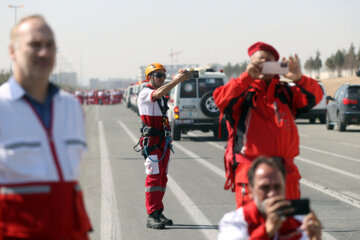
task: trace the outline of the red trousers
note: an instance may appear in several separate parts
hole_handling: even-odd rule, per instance
[[[145,187],[146,205],[147,213],[150,214],[156,210],[165,209],[162,201],[165,193],[167,181],[167,175],[168,165],[170,154],[170,149],[167,149],[163,159],[159,161],[162,157],[163,153],[160,149],[156,149],[149,154],[145,161],[145,172],[147,175],[145,182]]]

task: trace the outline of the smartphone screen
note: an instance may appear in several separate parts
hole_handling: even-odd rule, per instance
[[[262,72],[264,74],[276,74],[283,75],[288,73],[288,64],[284,62],[265,62],[263,63]]]
[[[291,203],[291,207],[294,208],[294,212],[293,212],[290,214],[286,214],[286,216],[301,215],[305,215],[309,213],[310,213],[310,200],[308,199],[299,199],[295,200],[289,200]]]
[[[199,78],[199,71],[193,70],[195,71],[191,71],[191,78]]]

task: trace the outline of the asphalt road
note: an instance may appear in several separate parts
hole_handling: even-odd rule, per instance
[[[218,222],[225,213],[235,209],[234,193],[223,189],[224,184],[223,157],[225,142],[212,138],[212,133],[204,133],[197,131],[182,135],[182,140],[174,143],[175,154],[172,154],[168,174],[169,180],[164,200],[165,206],[164,214],[174,220],[174,225],[163,230],[146,229],[146,218],[144,186],[145,178],[144,159],[132,149],[139,136],[140,118],[123,105],[103,106],[93,105],[84,107],[87,120],[87,129],[88,151],[83,160],[81,182],[85,197],[85,202],[94,230],[90,235],[92,240],[178,239],[216,239]],[[349,126],[346,132],[330,131],[320,124],[310,124],[298,121],[298,126],[301,140],[300,155],[296,160],[302,176],[301,185],[302,196],[311,198],[311,206],[323,222],[324,239],[360,239],[360,126]]]

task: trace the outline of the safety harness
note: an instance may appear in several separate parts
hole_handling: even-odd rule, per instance
[[[162,117],[163,129],[159,130],[153,127],[151,127],[142,122],[142,126],[140,130],[141,135],[138,143],[133,147],[136,152],[141,152],[145,159],[148,158],[154,162],[159,162],[163,159],[168,148],[174,153],[172,146],[171,139],[172,141],[171,134],[171,130],[168,126],[168,119],[166,113],[169,108],[167,104],[168,100],[164,95],[162,98],[157,100],[158,105],[162,113]],[[165,145],[162,157],[158,160],[152,159],[149,155],[151,152],[157,149],[161,149],[161,143],[165,137]],[[149,147],[149,139],[154,136],[159,136],[159,140],[158,144],[155,144]],[[164,105],[161,104],[161,99],[163,100]],[[140,148],[138,147],[140,144]]]

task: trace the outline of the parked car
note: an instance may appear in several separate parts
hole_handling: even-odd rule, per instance
[[[218,108],[216,106],[212,94],[216,88],[225,84],[226,78],[224,73],[220,72],[210,72],[199,70],[199,78],[192,78],[179,84],[171,90],[169,100],[169,122],[171,126],[173,140],[180,140],[181,134],[185,134],[189,131],[194,130],[200,130],[204,132],[213,131],[215,137],[218,137],[219,121],[219,117],[220,113]],[[227,132],[225,122],[222,122],[222,138],[226,140]]]
[[[303,114],[298,118],[303,119],[309,119],[310,124],[311,123],[315,123],[316,119],[320,119],[319,120],[321,124],[325,124],[326,122],[326,115],[327,111],[326,102],[327,102],[326,97],[326,92],[323,84],[319,82],[319,84],[322,88],[324,94],[322,100],[314,107],[309,111],[306,113]]]
[[[360,124],[360,85],[356,85],[344,84],[337,90],[333,98],[331,96],[327,96],[330,101],[327,106],[326,128],[331,131],[334,127],[336,124],[339,131],[345,131],[348,125],[356,124]]]

